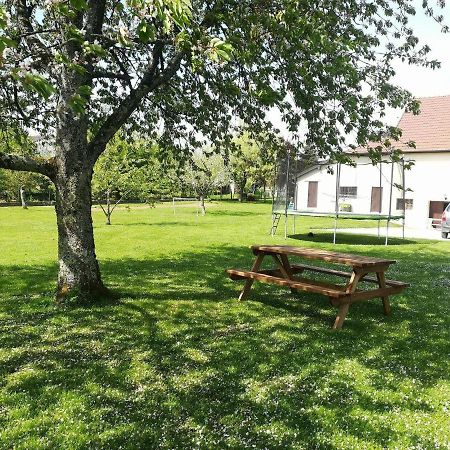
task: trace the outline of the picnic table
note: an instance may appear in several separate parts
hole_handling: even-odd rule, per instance
[[[386,279],[385,274],[390,265],[397,262],[393,260],[376,258],[365,256],[341,253],[312,248],[297,247],[282,245],[260,245],[250,247],[256,258],[250,271],[235,269],[228,269],[227,272],[232,280],[246,280],[238,300],[245,300],[255,280],[262,282],[288,287],[294,292],[303,291],[321,294],[328,297],[333,305],[338,307],[338,313],[333,326],[334,329],[341,329],[351,303],[381,297],[384,314],[389,315],[391,311],[389,296],[400,293],[409,285],[403,282]],[[308,260],[319,260],[327,263],[351,266],[352,271],[345,271],[324,267],[303,264],[291,263],[287,257],[297,257]],[[341,285],[308,277],[297,276],[306,272],[319,273],[348,279],[346,284]],[[260,270],[263,260],[267,255],[275,261],[276,267],[271,269]],[[361,282],[376,284],[376,288],[370,288],[365,284],[361,286]]]

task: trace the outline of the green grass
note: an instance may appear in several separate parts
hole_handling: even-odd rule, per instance
[[[51,208],[0,208],[0,447],[30,449],[133,448],[297,448],[301,449],[450,448],[450,322],[450,242],[394,241],[387,249],[377,237],[338,235],[339,245],[331,246],[332,234],[322,229],[307,237],[310,225],[319,228],[332,227],[332,219],[303,218],[296,223],[303,240],[267,236],[270,225],[270,205],[228,203],[210,204],[207,217],[197,217],[192,208],[178,208],[175,216],[169,206],[115,211],[112,226],[106,226],[101,211],[94,211],[97,252],[106,284],[122,294],[120,300],[100,306],[85,308],[55,306],[52,296],[57,276],[55,218]],[[247,302],[236,302],[241,283],[229,281],[223,271],[229,267],[249,268],[253,259],[248,246],[254,243],[286,243],[397,259],[398,263],[389,270],[390,277],[412,283],[407,291],[392,298],[392,317],[384,317],[379,299],[353,305],[340,333],[329,330],[336,312],[323,297],[310,294],[293,294],[278,287],[256,284]]]

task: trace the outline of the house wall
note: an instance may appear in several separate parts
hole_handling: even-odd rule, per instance
[[[423,228],[430,225],[429,206],[429,201],[444,201],[446,197],[450,199],[450,152],[443,153],[418,153],[406,155],[405,159],[415,161],[415,165],[405,172],[405,187],[412,190],[406,192],[405,198],[413,201],[412,209],[406,209],[406,225]],[[331,166],[335,174],[329,174],[325,165],[300,177],[297,181],[295,205],[297,210],[321,212],[335,212],[336,166]],[[372,188],[380,186],[380,166],[372,166],[368,157],[359,157],[357,161],[357,167],[341,166],[341,173],[340,186],[357,187],[357,194],[356,198],[348,197],[339,197],[339,205],[346,204],[351,205],[351,212],[365,214],[370,213]],[[391,164],[382,164],[382,205],[381,214],[388,215],[389,209]],[[311,208],[307,207],[308,181],[318,181],[317,208]],[[401,190],[393,186],[392,197],[392,215],[402,214],[403,210],[397,208],[397,199],[404,197]],[[400,164],[394,164],[394,183],[402,186],[402,170]]]
[[[429,207],[430,201],[444,201],[450,199],[450,152],[444,152],[440,153],[420,153],[407,155],[410,159],[415,161],[415,165],[410,170],[406,172],[406,187],[412,189],[414,192],[407,192],[407,196],[413,198],[414,202],[413,209],[406,211],[406,223],[410,226],[422,227],[431,225],[431,220],[429,217]]]

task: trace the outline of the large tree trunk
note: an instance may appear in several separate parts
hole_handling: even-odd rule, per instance
[[[61,301],[70,298],[75,298],[81,302],[91,301],[109,294],[102,282],[98,263],[96,258],[91,210],[91,186],[92,170],[85,167],[75,171],[66,171],[67,167],[59,167],[56,179],[56,208],[58,231],[58,247],[59,269],[57,292],[57,299]]]
[[[91,210],[92,202],[92,178],[95,159],[93,152],[88,143],[88,120],[85,114],[77,115],[70,106],[72,98],[76,93],[80,86],[91,83],[85,75],[76,73],[67,69],[61,73],[61,87],[60,96],[57,112],[58,123],[56,135],[56,172],[54,181],[56,189],[56,209],[58,232],[58,249],[59,269],[57,289],[57,300],[62,301],[72,299],[82,302],[93,301],[106,296],[108,292],[102,281],[99,266],[96,258]],[[79,44],[72,42],[68,47],[70,56],[75,56]]]

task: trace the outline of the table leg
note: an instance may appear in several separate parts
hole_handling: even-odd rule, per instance
[[[345,318],[349,310],[350,304],[348,303],[341,303],[338,307],[338,313],[333,326],[333,329],[337,330],[342,328]],[[367,272],[360,272],[354,269],[345,290],[346,293],[353,293],[356,291],[357,285],[360,280]]]
[[[333,327],[333,329],[337,330],[342,328],[343,323],[348,312],[350,304],[346,303],[345,304],[341,304],[339,305],[338,314],[335,320]]]
[[[253,279],[247,278],[244,287],[240,294],[239,299],[240,301],[246,299],[254,281]],[[265,254],[261,253],[259,253],[256,258],[252,266],[251,271],[256,273],[259,269],[261,265],[264,258]]]
[[[360,280],[366,273],[364,272],[358,272],[354,270],[351,275],[350,279],[346,287],[345,293],[354,293],[356,290],[357,285]]]
[[[279,259],[277,255],[273,255],[282,274],[286,279],[290,280],[294,280],[292,269],[288,260],[287,256],[283,254],[279,254]],[[291,293],[298,293],[297,289],[291,288]]]
[[[389,315],[391,314],[391,309],[390,305],[389,298],[388,296],[384,297],[381,297],[383,306],[384,315],[388,316]],[[378,283],[380,288],[385,288],[386,286],[385,277],[385,273],[383,272],[377,272],[377,277]]]

